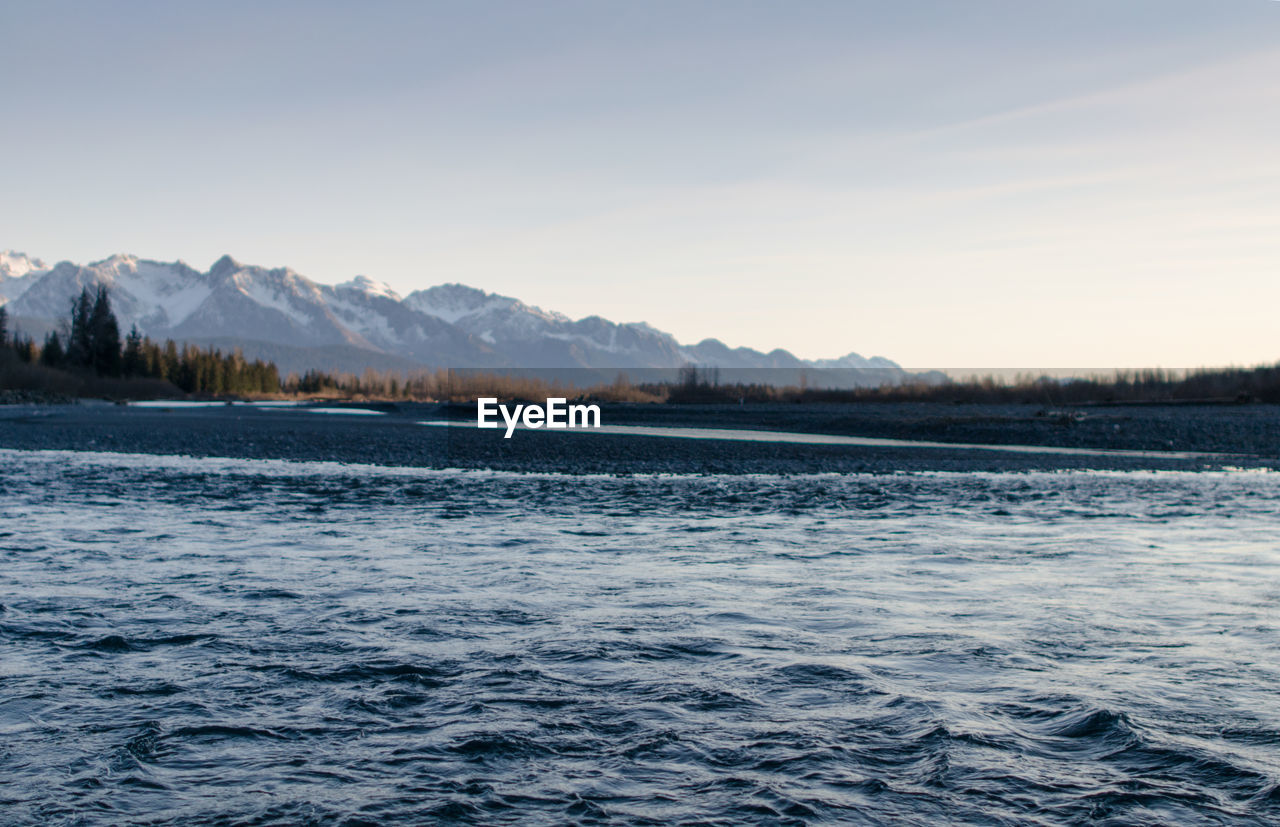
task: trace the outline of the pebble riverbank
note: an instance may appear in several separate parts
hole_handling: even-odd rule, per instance
[[[1280,407],[1264,405],[1216,406],[1129,406],[1060,412],[1035,406],[863,405],[779,405],[733,406],[605,405],[602,420],[609,425],[751,429],[946,442],[1221,454],[1207,458],[1015,454],[971,449],[841,446],[520,431],[507,441],[500,431],[423,427],[421,421],[471,416],[465,407],[412,404],[374,406],[380,416],[347,416],[331,405],[321,412],[305,407],[266,408],[240,405],[140,407],[93,403],[72,405],[11,405],[0,408],[0,448],[33,450],[46,449],[323,461],[402,466],[479,468],[553,473],[891,473],[905,471],[1001,471],[1073,469],[1122,470],[1209,470],[1226,467],[1280,468]]]

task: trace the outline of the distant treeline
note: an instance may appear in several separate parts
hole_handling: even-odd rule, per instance
[[[1159,370],[1119,371],[1107,376],[1068,379],[1023,374],[1010,380],[994,376],[950,381],[905,378],[873,387],[834,390],[820,388],[822,371],[814,370],[808,385],[784,386],[720,382],[721,371],[687,366],[674,381],[632,383],[621,372],[613,383],[584,387],[527,376],[443,370],[407,373],[369,370],[359,375],[313,370],[281,378],[274,363],[246,360],[240,353],[154,342],[135,328],[122,340],[107,290],[100,286],[94,294],[85,289],[72,303],[63,330],[51,332],[40,346],[25,336],[10,336],[5,308],[0,305],[0,388],[82,396],[157,397],[191,394],[217,396],[293,396],[396,401],[472,401],[480,396],[529,400],[553,397],[604,402],[726,403],[792,402],[933,402],[989,404],[1028,403],[1052,406],[1137,402],[1280,402],[1280,364],[1250,368],[1205,369],[1183,372]]]
[[[1198,369],[1189,371],[1147,370],[1118,370],[1109,375],[1061,378],[1030,374],[1015,376],[1012,380],[993,375],[950,381],[907,380],[872,387],[839,389],[753,384],[718,384],[714,372],[685,368],[678,383],[660,386],[641,386],[642,390],[663,395],[666,402],[679,403],[784,402],[934,402],[938,403],[1075,405],[1117,403],[1257,402],[1280,403],[1280,364],[1248,368]],[[815,370],[812,382],[820,382],[821,372]]]
[[[230,395],[279,394],[280,378],[275,365],[257,360],[249,362],[238,352],[226,354],[216,349],[204,349],[188,344],[180,348],[171,339],[160,344],[141,334],[135,326],[122,341],[107,289],[100,286],[94,294],[85,289],[72,303],[64,330],[50,332],[41,346],[28,337],[9,335],[7,313],[0,305],[0,348],[9,351],[8,364],[2,375],[5,386],[65,393],[107,387],[127,395],[131,388],[143,388],[146,395],[164,395],[164,383],[185,394]]]
[[[312,371],[285,379],[281,390],[292,395],[393,400],[472,401],[479,396],[531,400],[554,397],[605,402],[662,402],[675,404],[865,402],[917,402],[995,404],[1027,403],[1054,406],[1132,402],[1280,402],[1280,364],[1253,368],[1204,369],[1187,372],[1157,370],[1119,371],[1107,376],[1070,378],[1024,375],[1008,379],[995,376],[938,382],[936,378],[849,389],[718,382],[718,372],[690,367],[682,370],[677,381],[632,383],[621,372],[615,382],[584,387],[531,377],[446,370],[408,374],[367,370],[360,376]],[[821,371],[814,371],[811,382],[821,382]]]
[[[423,371],[406,374],[369,369],[359,376],[352,374],[334,374],[314,370],[305,372],[302,376],[290,375],[282,384],[282,391],[291,395],[410,401],[472,401],[481,396],[503,399],[542,400],[555,397],[617,402],[660,402],[666,399],[664,392],[630,384],[623,377],[611,384],[602,384],[583,388],[567,383],[526,376],[451,370]]]

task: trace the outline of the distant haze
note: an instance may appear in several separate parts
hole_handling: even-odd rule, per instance
[[[206,269],[225,252],[332,284],[367,274],[405,294],[442,282],[463,282],[568,313],[647,322],[687,342],[712,334],[732,346],[787,349],[806,359],[860,350],[912,367],[1190,366],[1280,360],[1275,314],[1280,298],[1280,4],[1266,0],[1159,0],[814,2],[108,3],[9,0],[0,6],[3,187],[0,246],[87,262],[130,251]]]

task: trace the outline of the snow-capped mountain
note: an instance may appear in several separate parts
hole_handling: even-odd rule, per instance
[[[613,368],[670,368],[684,364],[687,360],[674,338],[643,323],[619,324],[594,316],[575,321],[564,315],[528,305],[516,299],[492,294],[459,284],[446,284],[410,294],[404,304],[422,313],[447,322],[475,336],[501,353],[519,354],[519,366],[534,368],[588,367]]]
[[[505,360],[490,346],[468,332],[432,315],[419,312],[386,285],[363,276],[358,276],[353,280],[333,287],[325,286],[321,288],[329,308],[339,321],[378,350],[410,358],[422,365],[439,366],[495,367],[505,364]]]
[[[151,337],[242,347],[247,354],[270,357],[287,370],[369,367],[405,369],[413,366],[512,369],[672,370],[687,365],[749,371],[783,371],[788,374],[819,368],[839,377],[838,384],[878,383],[904,375],[898,365],[881,357],[866,359],[856,354],[813,363],[779,349],[766,354],[746,348],[731,349],[713,338],[685,347],[670,335],[643,323],[616,323],[595,315],[580,320],[460,284],[444,284],[401,297],[387,285],[361,275],[341,285],[321,285],[287,268],[267,268],[243,264],[226,255],[203,273],[180,261],[158,262],[121,254],[83,266],[64,261],[51,268],[21,253],[0,255],[0,304],[5,304],[16,328],[38,338],[65,320],[71,301],[83,289],[106,285],[124,331],[135,325]]]
[[[18,298],[33,284],[48,272],[48,268],[40,259],[33,259],[24,254],[10,251],[0,252],[0,306]]]
[[[155,339],[240,344],[248,354],[269,354],[288,363],[289,369],[326,368],[340,362],[347,370],[362,352],[368,366],[447,365],[492,366],[502,363],[485,345],[451,326],[409,309],[387,288],[363,277],[339,286],[320,285],[287,268],[272,269],[242,264],[225,255],[203,274],[182,262],[155,262],[123,254],[84,266],[61,262],[8,302],[17,326],[38,334],[65,319],[71,300],[85,287],[108,286],[116,313],[125,331],[134,325]],[[312,358],[296,349],[317,350]]]

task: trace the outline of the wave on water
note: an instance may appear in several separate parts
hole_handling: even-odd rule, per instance
[[[120,454],[0,450],[0,801],[6,823],[149,824],[437,823],[534,824],[1080,823],[1153,824],[1276,823],[1280,818],[1277,602],[1280,598],[1280,475],[1257,473],[1083,473],[589,477]]]

